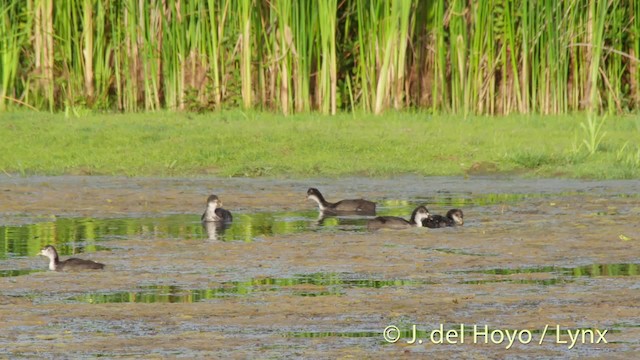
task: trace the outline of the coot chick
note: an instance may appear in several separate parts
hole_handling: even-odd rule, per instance
[[[89,260],[85,260],[77,258],[70,258],[64,261],[60,261],[58,254],[55,248],[51,245],[47,245],[39,254],[40,255],[48,257],[50,261],[49,264],[49,269],[53,271],[81,270],[98,269],[103,269],[105,265],[101,263],[99,263]]]
[[[423,226],[423,220],[427,219],[431,216],[428,210],[425,206],[418,206],[412,213],[409,221],[399,217],[391,216],[385,216],[377,217],[373,219],[368,222],[368,226],[370,229],[387,228],[405,228],[414,226],[421,227]]]
[[[201,218],[201,221],[206,222],[232,222],[232,216],[229,211],[222,208],[223,204],[221,200],[215,195],[210,195],[207,200],[207,207]]]
[[[462,210],[458,209],[452,209],[447,212],[446,216],[437,215],[433,215],[429,218],[423,220],[422,222],[423,226],[430,228],[435,228],[452,227],[457,225],[462,226],[464,223]]]
[[[309,188],[307,192],[307,199],[315,200],[318,204],[320,211],[326,214],[348,214],[371,215],[375,215],[376,209],[376,203],[367,200],[359,199],[352,199],[342,200],[335,203],[331,203],[326,201],[317,188]]]

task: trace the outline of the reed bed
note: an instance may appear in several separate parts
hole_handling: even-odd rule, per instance
[[[171,0],[0,0],[0,111],[17,106],[51,111],[89,109],[127,112],[159,109],[201,111],[228,108],[269,110],[286,114],[316,111],[327,114],[356,110],[379,114],[390,109],[426,109],[436,113],[473,114],[498,114],[521,113],[556,114],[583,110],[615,114],[640,109],[640,72],[637,67],[640,50],[640,0],[528,0],[446,1],[336,0],[298,1],[219,0],[197,1]]]

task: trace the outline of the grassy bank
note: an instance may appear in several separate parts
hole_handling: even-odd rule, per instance
[[[592,119],[591,127],[585,115],[554,117],[512,116],[503,118],[436,116],[421,114],[394,113],[381,117],[342,115],[327,117],[312,115],[278,116],[273,114],[232,112],[202,115],[168,113],[120,114],[99,114],[68,118],[61,114],[18,112],[0,116],[0,171],[9,174],[73,174],[149,176],[213,175],[220,176],[328,177],[353,175],[366,176],[385,176],[401,174],[446,175],[513,173],[536,176],[554,176],[584,178],[640,178],[640,116],[609,117],[598,130],[599,119]]]

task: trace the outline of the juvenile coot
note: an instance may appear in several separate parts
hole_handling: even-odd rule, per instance
[[[457,225],[462,226],[464,223],[462,210],[458,209],[452,209],[447,212],[446,216],[434,215],[422,221],[423,226],[430,228],[435,228],[452,227]]]
[[[105,265],[101,263],[99,263],[89,260],[85,260],[77,258],[70,258],[64,261],[60,261],[58,254],[55,248],[51,245],[47,245],[39,254],[40,255],[48,257],[50,261],[49,264],[49,269],[53,271],[81,270],[96,269],[103,269]]]
[[[206,222],[232,222],[232,216],[230,212],[222,208],[223,205],[221,200],[215,195],[210,195],[207,200],[207,207],[201,218],[201,221]]]
[[[309,188],[307,192],[307,199],[315,200],[318,204],[320,211],[326,214],[351,213],[365,215],[375,215],[376,207],[376,203],[367,200],[359,199],[354,199],[342,200],[335,203],[331,203],[326,201],[318,189],[314,188]]]
[[[415,226],[419,227],[423,227],[423,220],[427,219],[431,216],[428,210],[425,206],[418,206],[412,213],[409,221],[399,217],[391,216],[385,216],[377,217],[373,219],[368,222],[368,226],[370,229],[387,228],[403,228]]]

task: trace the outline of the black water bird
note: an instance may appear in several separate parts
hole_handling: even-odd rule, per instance
[[[369,215],[375,215],[376,209],[376,203],[374,202],[362,199],[351,199],[343,200],[333,203],[326,201],[318,189],[314,188],[309,188],[307,192],[307,198],[316,201],[321,212],[325,214],[346,214]]]
[[[437,215],[433,215],[426,219],[422,220],[422,226],[430,228],[438,228],[458,226],[462,226],[464,223],[464,216],[462,210],[458,209],[452,209],[447,212],[446,216]]]
[[[207,207],[201,218],[201,222],[222,222],[227,223],[232,222],[232,216],[230,212],[222,208],[223,204],[221,200],[215,195],[210,195],[207,200]]]
[[[372,229],[385,228],[404,228],[416,226],[417,227],[423,227],[423,220],[430,218],[430,214],[428,210],[425,206],[417,206],[412,213],[409,221],[399,217],[391,216],[383,216],[377,217],[373,219],[368,222],[368,228]]]
[[[89,260],[85,260],[77,258],[70,258],[60,262],[58,254],[54,246],[48,245],[40,251],[39,255],[45,256],[49,258],[49,269],[53,271],[85,270],[93,270],[102,269],[106,266],[104,264]]]

